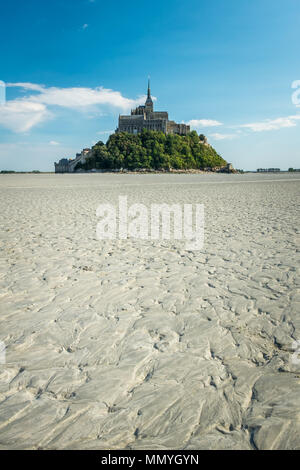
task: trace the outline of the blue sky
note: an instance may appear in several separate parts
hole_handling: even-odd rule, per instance
[[[199,132],[206,134],[210,142],[224,158],[236,167],[252,170],[261,167],[300,168],[300,0],[198,0],[194,1],[160,0],[145,1],[59,0],[46,1],[36,0],[1,1],[0,34],[1,53],[0,80],[6,83],[6,104],[0,104],[0,169],[53,171],[53,161],[66,157],[72,157],[84,147],[89,147],[99,140],[105,140],[116,127],[119,113],[125,113],[143,100],[147,85],[147,76],[151,75],[152,94],[156,99],[156,110],[169,110],[169,117],[179,122],[187,122]]]

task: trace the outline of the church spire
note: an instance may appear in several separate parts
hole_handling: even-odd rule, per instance
[[[153,102],[151,96],[150,81],[150,77],[148,77],[148,84],[147,99],[145,103],[146,110],[153,112]]]

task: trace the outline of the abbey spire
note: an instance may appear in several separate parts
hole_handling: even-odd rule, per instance
[[[153,102],[151,96],[150,82],[150,78],[148,78],[148,83],[147,98],[145,104],[146,111],[150,111],[153,112]]]

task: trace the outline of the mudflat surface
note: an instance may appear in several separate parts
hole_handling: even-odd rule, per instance
[[[0,340],[6,344],[6,364],[0,364],[0,449],[300,449],[300,367],[293,353],[293,342],[300,339],[299,223],[300,175],[128,175],[82,174],[78,175],[0,175],[0,287]],[[205,204],[205,244],[201,251],[186,251],[184,240],[98,240],[96,234],[96,207],[105,202],[117,204],[119,195],[128,195],[128,203],[154,203]]]

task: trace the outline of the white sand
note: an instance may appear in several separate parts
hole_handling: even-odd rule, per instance
[[[299,243],[299,203],[300,175],[114,175],[0,175],[1,251],[0,338],[7,346],[7,363],[0,366],[0,449],[171,449],[300,449],[300,367],[291,362],[291,345],[295,339],[300,340]],[[99,241],[96,237],[96,208],[102,202],[117,202],[119,194],[128,195],[130,202],[204,203],[206,215],[205,247],[201,252],[186,252],[184,241]]]

